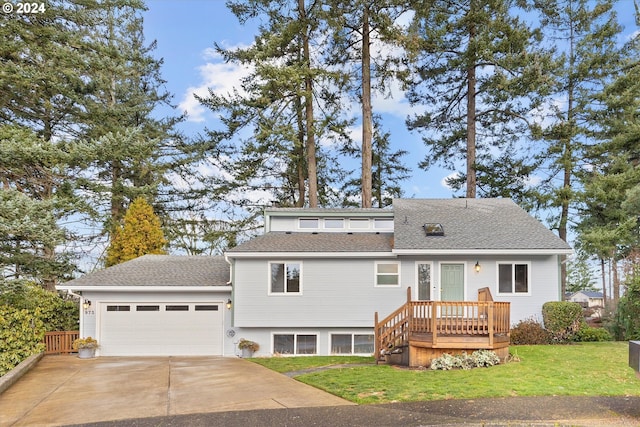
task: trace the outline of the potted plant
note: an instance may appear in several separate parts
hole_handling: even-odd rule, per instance
[[[259,344],[253,341],[251,341],[243,338],[239,341],[238,346],[242,351],[242,357],[245,358],[252,357],[253,353],[259,350]]]
[[[95,357],[95,351],[99,346],[97,340],[89,336],[90,337],[76,339],[73,343],[73,349],[78,350],[78,357],[82,359],[91,358]]]

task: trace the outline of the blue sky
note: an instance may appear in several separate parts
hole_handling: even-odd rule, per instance
[[[164,60],[162,75],[167,82],[166,89],[174,95],[174,103],[179,106],[179,111],[188,111],[188,121],[182,125],[182,130],[188,135],[198,134],[208,126],[213,127],[216,119],[210,112],[199,106],[192,96],[193,92],[205,94],[206,88],[211,87],[220,92],[228,91],[244,70],[222,62],[213,55],[212,48],[215,42],[226,47],[250,44],[253,40],[255,26],[240,26],[234,15],[229,12],[223,0],[193,0],[189,1],[169,0],[151,0],[147,2],[148,11],[144,14],[147,43],[155,39],[158,43],[155,56]],[[412,110],[397,87],[392,99],[374,98],[374,112],[382,113],[384,130],[389,131],[394,149],[402,148],[410,153],[405,159],[405,164],[413,171],[412,176],[403,186],[406,197],[450,198],[453,192],[443,184],[443,179],[452,172],[436,168],[427,172],[418,168],[417,163],[424,158],[427,151],[419,134],[407,132],[404,120]],[[625,27],[626,36],[636,29],[633,17],[633,0],[622,0],[617,6],[621,22]],[[359,141],[359,127],[353,130],[354,138]]]

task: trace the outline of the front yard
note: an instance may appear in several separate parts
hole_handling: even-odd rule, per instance
[[[628,364],[628,342],[601,342],[550,346],[511,346],[509,351],[521,361],[502,364],[494,367],[452,371],[413,370],[383,365],[374,365],[373,358],[311,357],[279,358],[257,358],[251,360],[279,372],[298,371],[315,367],[348,363],[360,364],[369,362],[370,366],[341,367],[295,376],[298,380],[359,404],[384,403],[407,401],[523,396],[640,396],[640,381]]]

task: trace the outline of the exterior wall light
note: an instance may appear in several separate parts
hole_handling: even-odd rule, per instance
[[[83,306],[84,310],[88,310],[91,305],[91,301],[87,299],[85,300],[84,301]]]
[[[474,267],[476,272],[479,273],[481,269],[481,267],[478,261],[477,261],[475,265],[475,267]]]
[[[227,299],[229,300],[226,303],[227,310],[228,309],[230,310],[232,307],[232,301],[231,299]]]

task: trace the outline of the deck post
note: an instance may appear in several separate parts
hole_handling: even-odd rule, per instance
[[[381,345],[379,341],[381,340],[380,336],[378,322],[378,313],[377,310],[374,314],[374,352],[376,363],[377,364],[379,360],[380,356]]]
[[[432,341],[434,347],[437,343],[437,306],[438,302],[434,301],[433,301],[431,305],[431,321]]]
[[[411,287],[407,287],[407,303],[410,303],[411,301]]]
[[[489,340],[489,344],[490,348],[493,348],[494,344],[494,304],[491,300],[491,302],[488,302],[488,318]]]

